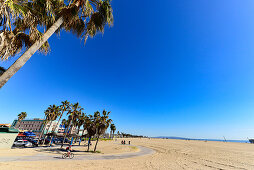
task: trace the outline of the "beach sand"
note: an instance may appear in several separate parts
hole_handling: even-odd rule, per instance
[[[126,141],[130,140],[132,145],[143,146],[151,148],[156,151],[154,154],[124,159],[104,160],[67,160],[45,161],[17,162],[0,162],[0,169],[67,169],[127,169],[161,169],[203,169],[254,169],[254,145],[245,143],[216,142],[212,141],[189,141],[183,140],[161,139],[125,139]],[[118,142],[112,141],[99,142],[98,149],[99,150],[106,154],[130,152],[137,152],[135,148],[119,145],[121,138],[116,141]],[[28,152],[33,153],[38,151],[31,151],[24,149],[19,149],[25,153]],[[0,156],[3,156],[2,151],[0,151]],[[83,153],[87,155],[92,153]]]

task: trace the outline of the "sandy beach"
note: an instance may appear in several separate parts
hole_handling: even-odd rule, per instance
[[[254,169],[254,145],[245,143],[231,143],[206,141],[188,141],[182,140],[160,139],[126,139],[130,140],[132,145],[148,147],[156,151],[152,154],[123,159],[103,160],[74,160],[63,160],[61,159],[45,161],[24,161],[0,162],[0,169],[127,169],[201,169]],[[97,155],[110,154],[117,154],[129,152],[139,152],[139,150],[135,147],[119,145],[121,140],[116,141],[100,141],[98,148],[102,153],[98,153]],[[39,149],[14,149],[10,151],[6,150],[0,151],[0,158],[4,156],[17,156],[38,154]],[[39,153],[48,154],[60,154],[60,153],[45,151]],[[86,154],[96,155],[97,154],[78,152],[76,159],[79,155]],[[86,149],[81,147],[79,148],[74,148],[81,151]]]

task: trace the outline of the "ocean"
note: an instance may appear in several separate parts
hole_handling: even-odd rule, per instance
[[[219,139],[194,139],[190,138],[178,137],[170,137],[164,136],[161,136],[157,137],[153,137],[155,138],[170,139],[186,140],[192,140],[207,141],[214,141],[225,142],[225,140]],[[249,140],[226,140],[226,142],[231,142],[246,143],[250,143]]]

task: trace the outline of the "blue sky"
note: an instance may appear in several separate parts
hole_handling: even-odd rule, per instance
[[[50,54],[46,56],[37,53],[25,65],[0,91],[0,109],[1,122],[12,122],[19,112],[26,111],[29,117],[43,117],[43,111],[51,104],[60,104],[64,99],[74,103],[78,101],[85,109],[85,113],[92,113],[97,110],[109,110],[118,130],[129,133],[153,136],[175,136],[199,138],[216,138],[221,140],[224,136],[229,139],[243,139],[254,137],[254,29],[254,2],[250,0],[241,1],[237,0],[162,0],[158,1],[144,0],[137,1],[133,0],[123,1],[112,0],[115,21],[113,28],[107,28],[104,34],[97,35],[94,39],[89,39],[86,45],[70,33],[62,32],[60,37],[55,35],[49,39],[52,49]],[[0,62],[1,66],[8,67],[17,58],[14,58],[7,62]]]

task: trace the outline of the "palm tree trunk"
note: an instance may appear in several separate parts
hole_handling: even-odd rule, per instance
[[[67,131],[65,134],[61,147],[62,148],[66,138],[66,136],[71,125],[72,121],[72,119],[68,126]]]
[[[97,144],[98,144],[99,136],[97,136],[97,140],[94,148],[94,152],[96,152]]]
[[[53,133],[55,132],[52,132],[52,134],[49,144],[50,146],[53,139],[53,135],[54,137]]]
[[[59,123],[62,117],[63,113],[62,113],[55,128],[54,129],[53,131],[52,129],[52,134],[54,133],[57,128],[58,126],[59,128]],[[53,137],[53,134],[52,136],[50,141],[50,145],[51,144]],[[57,133],[57,132],[56,131],[56,133]]]
[[[60,17],[46,32],[42,37],[42,39],[35,42],[28,50],[11,65],[0,77],[0,88],[2,88],[9,79],[21,68],[42,45],[47,41],[58,28],[62,25],[63,21],[63,17]]]
[[[80,146],[84,132],[84,130],[83,128],[82,134],[80,138],[79,145]]]
[[[86,133],[84,141],[84,144],[85,146],[87,135]]]
[[[78,137],[79,139],[79,133],[80,127],[78,127],[77,136],[76,137],[75,142],[76,144]]]
[[[37,144],[39,144],[39,142],[43,134],[46,127],[47,121],[45,121],[45,124],[43,126],[42,131],[38,140]]]
[[[47,128],[46,134],[44,139],[43,144],[43,146],[46,140],[47,134],[49,130],[49,129],[51,126],[53,121],[51,120],[50,126]]]
[[[63,141],[62,142],[61,148],[62,148],[66,138],[68,132],[70,127],[70,124],[66,130]]]
[[[88,150],[87,151],[89,152],[90,145],[91,139],[90,135],[89,137],[88,142]]]

